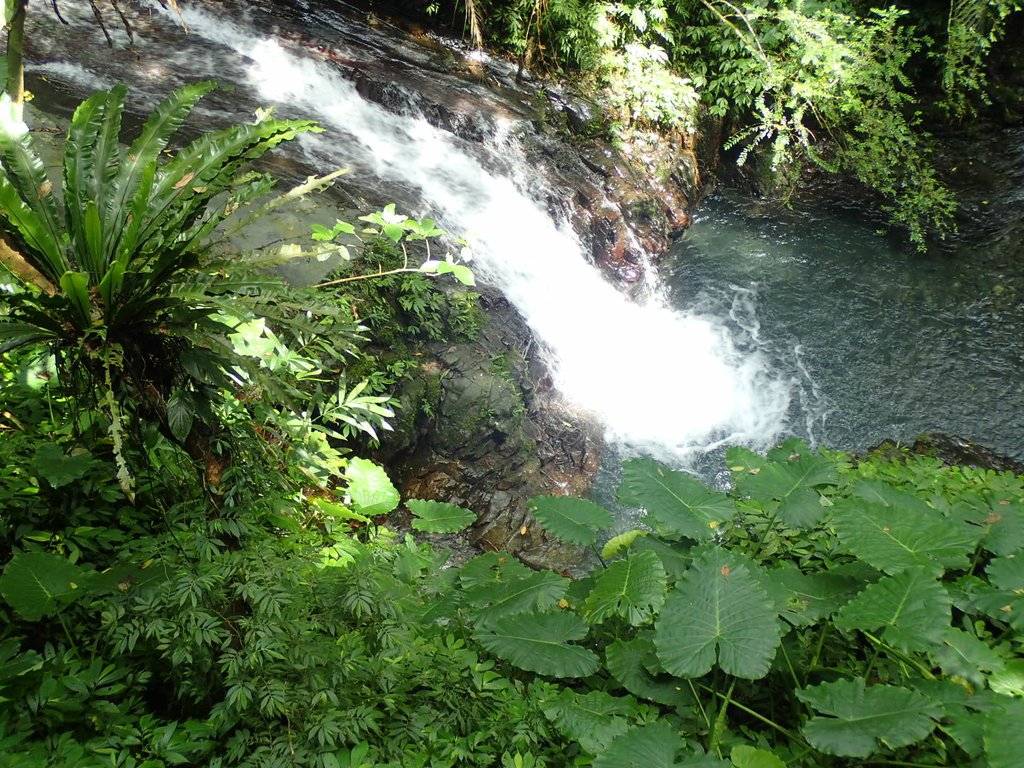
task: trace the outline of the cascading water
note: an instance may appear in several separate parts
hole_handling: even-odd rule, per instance
[[[709,315],[671,309],[655,290],[639,304],[622,295],[583,257],[583,249],[567,223],[555,221],[516,179],[537,180],[505,126],[491,140],[473,148],[414,114],[396,115],[362,98],[342,68],[309,50],[242,22],[187,6],[182,13],[191,35],[184,39],[178,30],[180,19],[167,13],[162,21],[160,56],[167,57],[168,37],[185,43],[160,65],[143,63],[135,72],[118,71],[116,77],[150,92],[165,91],[180,82],[215,76],[252,94],[234,96],[252,107],[274,105],[283,113],[317,118],[328,131],[300,143],[307,162],[322,172],[341,166],[376,177],[388,188],[406,191],[421,215],[433,215],[450,231],[469,235],[474,248],[473,268],[484,281],[499,288],[525,318],[545,350],[557,387],[570,402],[594,414],[606,427],[610,438],[630,450],[648,452],[682,463],[695,454],[726,441],[765,445],[781,430],[790,397],[790,384],[773,377],[750,335],[738,343],[725,325]],[[91,79],[113,79],[110,72],[87,72]],[[49,61],[53,72],[66,63]]]

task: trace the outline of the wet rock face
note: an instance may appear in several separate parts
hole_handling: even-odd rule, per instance
[[[911,453],[937,458],[946,465],[975,467],[981,469],[1001,472],[1005,471],[1024,475],[1024,464],[1002,455],[988,448],[958,436],[932,433],[919,436],[914,442],[911,448]],[[869,452],[891,452],[895,454],[900,450],[900,445],[890,440],[886,440]]]
[[[491,296],[487,300],[490,321],[477,343],[442,348],[422,364],[423,378],[412,386],[423,385],[437,396],[428,418],[417,420],[413,436],[407,432],[383,442],[381,457],[392,469],[404,498],[440,499],[476,511],[478,519],[469,541],[484,551],[507,551],[533,566],[570,571],[580,562],[579,550],[550,539],[531,521],[526,502],[537,495],[585,495],[600,458],[601,436],[595,424],[568,412],[558,398],[531,343],[531,334],[505,299]]]
[[[538,130],[521,136],[524,148],[538,158],[537,166],[543,169],[560,199],[573,201],[567,214],[580,238],[589,246],[593,261],[612,277],[627,285],[641,279],[645,260],[660,257],[691,222],[690,207],[698,200],[700,179],[695,151],[696,136],[669,136],[635,131],[622,152],[595,131],[594,107],[579,107],[580,102],[548,89],[544,93],[548,101],[543,121],[534,125]]]
[[[415,114],[440,129],[471,143],[485,143],[494,137],[501,125],[510,126],[513,137],[547,179],[546,199],[551,212],[571,222],[579,237],[588,245],[594,261],[619,282],[630,284],[640,280],[643,260],[666,252],[672,240],[690,224],[690,207],[697,202],[700,181],[696,135],[669,137],[638,132],[631,137],[626,150],[620,151],[609,141],[597,105],[561,89],[516,81],[514,66],[498,59],[475,59],[462,56],[421,33],[405,35],[395,28],[379,28],[365,42],[373,55],[359,55],[360,40],[346,41],[354,48],[348,60],[336,62],[364,98],[398,114]],[[316,51],[326,48],[309,39],[305,45]]]

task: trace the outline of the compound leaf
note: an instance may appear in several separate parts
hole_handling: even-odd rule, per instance
[[[684,677],[698,677],[712,670],[717,657],[718,665],[728,674],[747,679],[759,679],[767,673],[780,641],[780,624],[768,595],[750,570],[753,566],[720,549],[711,549],[699,558],[669,595],[655,627],[655,642],[659,658],[667,672]]]
[[[651,459],[641,458],[627,461],[623,465],[623,478],[618,491],[619,500],[625,505],[645,508],[650,524],[663,536],[676,538],[685,537],[697,540],[707,540],[713,537],[717,528],[721,523],[732,519],[735,513],[734,502],[723,493],[708,488],[698,479],[685,473],[673,470]]]
[[[534,613],[506,616],[496,620],[491,627],[476,632],[474,636],[485,648],[521,669],[555,677],[585,677],[594,673],[599,667],[599,658],[589,649],[569,643],[584,638],[588,631],[588,624],[575,614],[565,612],[538,614]]]
[[[421,500],[411,499],[405,503],[414,516],[412,523],[413,529],[423,531],[437,533],[452,533],[460,531],[471,525],[477,519],[475,513],[455,505],[431,500]]]
[[[565,496],[544,496],[531,499],[528,504],[530,511],[540,524],[551,534],[564,541],[583,546],[595,544],[599,530],[609,529],[614,523],[611,513],[593,502],[583,499]]]
[[[936,725],[935,720],[941,713],[941,708],[917,691],[886,685],[878,685],[867,688],[863,677],[820,684],[797,691],[798,697],[820,713],[805,724],[803,731],[810,744],[822,752],[840,756],[865,758],[879,749],[879,742],[891,748],[905,746],[927,737]]]

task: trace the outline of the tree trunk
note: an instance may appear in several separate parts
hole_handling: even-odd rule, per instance
[[[8,30],[8,42],[6,55],[7,71],[6,90],[15,106],[18,119],[22,116],[24,97],[24,77],[23,54],[24,31],[28,0],[14,0],[12,16],[7,20]]]

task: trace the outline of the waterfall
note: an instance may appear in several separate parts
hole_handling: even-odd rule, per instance
[[[574,405],[595,415],[606,426],[608,437],[630,452],[648,452],[678,463],[699,452],[727,441],[763,446],[781,431],[790,398],[790,384],[773,377],[767,361],[749,339],[735,340],[724,319],[671,309],[656,289],[639,302],[620,294],[585,257],[584,250],[568,223],[556,221],[516,180],[535,176],[505,126],[482,148],[473,148],[414,114],[396,115],[362,98],[339,65],[329,64],[307,49],[278,39],[272,31],[260,31],[233,17],[219,16],[196,7],[182,7],[192,44],[202,42],[202,55],[176,54],[166,68],[187,81],[215,74],[255,93],[255,106],[280,105],[283,112],[317,119],[327,131],[301,139],[301,151],[321,173],[343,166],[411,191],[420,202],[417,214],[437,218],[448,231],[470,237],[477,278],[499,288],[525,318],[542,347],[558,390]],[[176,16],[165,15],[167,27],[180,23]]]

